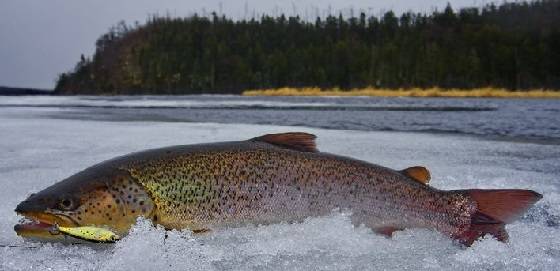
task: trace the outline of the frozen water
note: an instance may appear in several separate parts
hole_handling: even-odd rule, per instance
[[[384,131],[404,131],[470,134],[492,137],[504,137],[560,143],[560,105],[557,100],[545,99],[469,99],[447,98],[395,98],[373,97],[255,97],[212,95],[195,95],[191,96],[48,96],[0,97],[0,108],[16,108],[27,107],[30,112],[36,112],[31,107],[49,108],[51,113],[40,115],[48,118],[83,119],[117,121],[163,121],[234,123],[313,127],[341,130]]]
[[[560,270],[560,192],[559,187],[560,165],[560,146],[502,141],[492,141],[466,136],[437,135],[420,133],[355,131],[233,124],[158,122],[119,122],[49,119],[34,117],[58,109],[0,108],[0,218],[0,266],[0,270],[262,270],[481,270]],[[245,139],[265,133],[296,130],[318,134],[318,146],[320,150],[354,157],[397,169],[415,165],[424,165],[431,169],[433,179],[430,185],[443,189],[472,188],[529,188],[544,194],[544,198],[519,221],[507,226],[511,241],[505,245],[489,237],[475,243],[471,248],[461,248],[446,237],[434,231],[418,229],[408,229],[398,233],[391,239],[380,236],[363,227],[352,227],[347,214],[333,212],[330,216],[310,219],[296,224],[255,225],[198,235],[185,231],[166,232],[141,219],[127,238],[114,245],[73,245],[30,243],[16,236],[13,227],[19,219],[13,211],[16,205],[30,194],[95,163],[130,152],[170,145]]]
[[[112,96],[114,97],[98,96],[4,96],[0,102],[0,106],[26,106],[47,107],[51,106],[64,107],[118,107],[125,108],[129,107],[136,108],[170,108],[187,107],[191,108],[204,107],[229,107],[244,106],[249,107],[253,106],[270,107],[288,107],[296,105],[301,106],[315,107],[320,106],[327,106],[330,104],[324,103],[310,103],[300,102],[296,103],[284,101],[269,101],[242,99],[244,100],[232,99],[226,95],[207,96],[199,95],[200,98],[208,97],[211,100],[196,100],[188,96],[181,98],[175,97],[170,99],[166,96]]]

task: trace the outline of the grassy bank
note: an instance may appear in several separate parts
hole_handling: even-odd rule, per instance
[[[404,89],[381,89],[368,87],[359,89],[343,90],[336,88],[329,89],[311,88],[284,88],[272,89],[252,90],[244,91],[243,96],[370,96],[393,97],[483,97],[506,98],[560,98],[560,91],[545,90],[539,89],[520,91],[513,91],[505,89],[495,88],[461,89],[450,89],[434,88],[422,89],[418,88]]]

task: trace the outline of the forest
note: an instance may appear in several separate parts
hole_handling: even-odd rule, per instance
[[[363,13],[353,16],[334,15],[309,21],[299,17],[267,16],[243,20],[235,20],[213,13],[208,16],[195,15],[184,18],[172,18],[168,16],[152,16],[143,24],[128,25],[122,21],[97,39],[95,52],[91,57],[82,55],[73,69],[58,76],[55,90],[56,94],[160,94],[239,93],[248,89],[263,89],[284,87],[355,88],[364,87],[395,88],[465,88],[495,87],[516,90],[536,88],[559,90],[560,86],[560,0],[543,0],[538,1],[491,4],[481,7],[454,9],[449,5],[444,9],[426,14],[409,12],[399,15],[389,11],[379,16],[369,16]]]

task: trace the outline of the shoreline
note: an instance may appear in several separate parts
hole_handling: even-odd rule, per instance
[[[401,89],[388,89],[368,87],[364,88],[357,88],[348,90],[344,90],[337,88],[331,88],[323,89],[315,87],[297,88],[284,87],[284,88],[265,89],[249,90],[242,92],[241,96],[327,96],[356,97],[360,96],[375,97],[431,97],[454,98],[535,98],[560,99],[560,91],[538,89],[534,89],[522,91],[515,91],[499,88],[493,88],[489,87],[485,88],[469,89],[454,89],[432,88],[423,89],[419,88]]]

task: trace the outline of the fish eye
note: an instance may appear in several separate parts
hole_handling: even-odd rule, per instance
[[[72,199],[65,198],[67,199],[62,199],[59,204],[59,207],[64,210],[69,210],[73,209],[74,205],[74,203]]]

